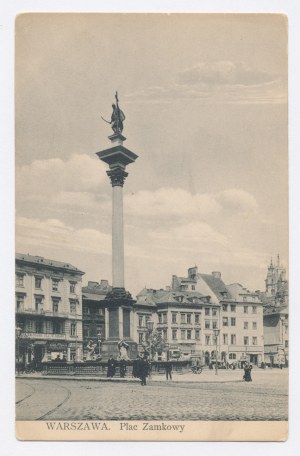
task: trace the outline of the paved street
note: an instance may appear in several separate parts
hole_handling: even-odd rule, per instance
[[[214,376],[213,372],[206,371],[199,375],[188,374],[184,375],[174,375],[173,382],[166,382],[164,377],[153,376],[145,388],[135,381],[119,382],[105,382],[97,380],[45,378],[16,378],[16,414],[18,420],[77,420],[99,420],[103,419],[120,420],[238,420],[286,420],[288,403],[287,389],[288,377],[287,370],[262,370],[258,369],[253,371],[253,383],[246,383],[241,381],[243,371],[219,371],[219,376]]]

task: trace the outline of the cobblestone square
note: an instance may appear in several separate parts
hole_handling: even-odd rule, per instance
[[[77,379],[25,378],[16,378],[16,419],[21,420],[206,420],[287,420],[288,414],[288,375],[287,370],[274,370],[254,370],[252,383],[246,383],[242,381],[242,371],[219,372],[218,378],[211,372],[204,372],[199,377],[189,374],[178,376],[174,375],[172,382],[167,382],[163,377],[153,376],[145,387],[141,386],[138,381],[108,382],[93,380]]]

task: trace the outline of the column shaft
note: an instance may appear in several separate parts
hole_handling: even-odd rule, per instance
[[[112,187],[113,191],[113,197],[112,220],[112,286],[115,288],[124,288],[124,252],[123,229],[123,190],[122,186],[117,185]]]

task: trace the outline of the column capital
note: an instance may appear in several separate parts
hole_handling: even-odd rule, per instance
[[[125,180],[128,175],[128,173],[122,169],[120,168],[115,168],[117,169],[110,170],[106,172],[107,174],[110,178],[112,187],[116,186],[120,186],[123,187]]]

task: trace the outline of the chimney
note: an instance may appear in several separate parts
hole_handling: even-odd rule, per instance
[[[214,278],[221,279],[221,272],[217,271],[213,271],[212,274]]]

